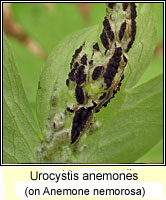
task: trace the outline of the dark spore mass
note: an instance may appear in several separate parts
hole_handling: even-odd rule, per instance
[[[120,82],[122,82],[124,78],[124,73],[121,78]]]
[[[132,24],[132,36],[133,40],[135,40],[136,30],[136,23],[133,19]]]
[[[122,75],[121,79],[118,85],[117,89],[119,92],[123,79],[124,79],[124,75]]]
[[[73,55],[71,63],[70,64],[72,68],[72,64],[74,63],[74,61],[82,50],[82,49],[84,45],[85,44],[82,45],[77,49],[75,51],[74,55]]]
[[[81,59],[81,64],[86,65],[87,65],[87,58],[86,54],[84,54]]]
[[[131,17],[131,30],[132,28],[131,33],[131,39],[127,46],[126,50],[124,51],[128,52],[130,48],[131,48],[133,43],[135,39],[136,31],[136,24],[135,19],[137,15],[136,8],[136,7],[135,3],[130,3]]]
[[[119,47],[117,48],[116,48],[114,53],[112,57],[107,65],[107,67],[106,71],[104,75],[104,81],[106,84],[108,89],[111,86],[113,78],[114,78],[118,70],[119,65],[121,60],[122,50],[122,49],[123,48]]]
[[[111,64],[115,67],[113,68],[118,68],[121,58],[122,53],[122,49],[123,48],[120,47],[116,48],[112,58],[111,59],[111,63],[109,64]]]
[[[106,33],[105,34],[104,29],[102,33],[100,36],[103,46],[107,49],[109,49],[109,44]]]
[[[128,52],[130,48],[131,48],[133,43],[135,39],[136,31],[136,23],[133,19],[132,22],[132,26],[131,24],[132,28],[131,39],[127,46],[126,52]]]
[[[137,15],[136,11],[136,7],[135,3],[130,3],[131,9],[131,19],[135,20],[135,19]]]
[[[108,18],[107,20],[106,16],[103,22],[104,29],[107,31],[112,29],[111,28]]]
[[[97,103],[92,100],[93,106],[90,108],[92,109],[96,107],[97,105]]]
[[[76,58],[81,51],[82,51],[83,45],[81,46],[76,50],[75,49],[75,53],[73,57]]]
[[[103,67],[104,66],[97,66],[94,70],[92,75],[92,79],[95,80],[97,80],[99,77],[102,71]]]
[[[124,22],[121,26],[119,33],[119,40],[121,41],[124,35],[126,28],[126,22]]]
[[[128,4],[130,3],[123,3],[123,9],[125,12],[128,7]]]
[[[105,92],[102,96],[101,95],[99,99],[101,100],[105,98],[106,94]]]
[[[126,64],[128,60],[127,59],[123,54],[123,59]]]
[[[75,90],[75,94],[77,101],[79,104],[83,104],[85,99],[84,98],[84,93],[82,87],[81,87],[77,85],[76,89]]]
[[[78,68],[78,70],[76,74],[76,82],[79,86],[80,85],[86,81],[86,74],[84,72],[85,67],[86,66],[82,65]]]
[[[106,31],[108,36],[111,41],[115,40],[114,39],[114,33],[115,32],[111,31],[111,27],[108,19],[107,20],[106,16],[103,22],[103,24],[105,31]]]
[[[77,63],[76,61],[74,64],[74,69],[77,69],[79,65],[78,61]]]
[[[75,73],[79,65],[77,61],[76,63],[75,63],[73,68],[69,74],[70,75],[68,75],[70,80],[75,81]]]
[[[69,78],[71,81],[75,81],[75,69],[72,69],[70,73],[69,74]]]
[[[115,40],[114,39],[114,33],[115,32],[112,31],[108,32],[108,36],[111,41]]]
[[[99,50],[99,48],[98,43],[96,43],[93,45],[93,49],[97,50],[98,52]]]
[[[66,85],[69,86],[69,79],[66,80]]]
[[[113,9],[113,8],[116,3],[108,3],[108,7],[112,9]]]
[[[89,65],[93,65],[93,60],[90,60],[89,63]]]
[[[73,112],[75,111],[73,110],[68,107],[67,106],[66,110],[72,113]]]
[[[81,131],[83,130],[86,123],[88,119],[92,113],[92,108],[90,107],[86,108],[88,109],[84,108],[81,108],[77,111],[76,112],[74,117],[73,120],[72,128],[71,133],[71,144],[72,144],[76,141],[79,136]]]
[[[117,72],[117,69],[113,68],[114,67],[109,67],[104,75],[104,80],[107,86],[108,89],[110,87],[112,83],[112,81]]]

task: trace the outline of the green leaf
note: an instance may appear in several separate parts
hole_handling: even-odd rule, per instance
[[[34,54],[27,49],[24,44],[23,44],[17,40],[12,38],[8,38],[9,43],[10,42],[12,50],[14,51],[14,56],[15,54],[16,61],[18,68],[19,73],[22,79],[23,84],[25,91],[27,97],[29,102],[35,104],[36,100],[36,95],[38,82],[40,74],[42,70],[43,64],[44,66],[44,61]]]
[[[146,3],[139,9],[137,21],[137,33],[135,42],[129,54],[129,62],[126,68],[124,81],[121,88],[121,92],[117,94],[115,99],[111,100],[107,107],[102,109],[95,117],[101,122],[100,128],[89,135],[86,140],[87,148],[83,149],[78,145],[77,149],[72,154],[70,162],[73,163],[128,163],[136,161],[141,156],[151,149],[162,137],[162,77],[161,75],[137,87],[136,85],[146,70],[151,60],[155,46],[156,30],[151,5]],[[81,31],[74,34],[65,39],[62,43],[58,45],[54,51],[50,56],[40,78],[40,83],[37,96],[37,114],[40,126],[43,131],[43,137],[47,133],[45,126],[51,110],[51,98],[54,93],[56,97],[56,108],[57,114],[61,109],[65,109],[67,88],[65,82],[68,73],[70,69],[70,62],[74,51],[85,41],[94,42],[97,40],[99,26],[95,26]],[[56,91],[54,87],[56,84]]]
[[[29,105],[27,101],[23,87],[18,73],[13,54],[6,38],[4,35],[3,40],[3,160],[4,163],[29,163],[36,162],[36,150],[39,145],[42,138],[40,132],[37,122],[34,117],[32,113]]]
[[[160,44],[163,40],[163,8],[164,4],[162,3],[154,3],[152,4],[153,12],[155,15],[157,23],[157,43]]]
[[[25,33],[31,37],[40,44],[45,53],[49,54],[52,49],[56,46],[59,41],[69,34],[77,30],[78,30],[84,26],[82,17],[81,16],[78,9],[75,4],[59,3],[53,3],[53,7],[49,9],[44,4],[38,3],[14,3],[10,6],[12,6],[12,11],[14,18],[20,25],[25,32]]]
[[[89,25],[96,25],[102,22],[105,16],[105,9],[106,11],[105,3],[93,3],[92,6],[91,11],[89,15]]]
[[[163,140],[160,140],[153,148],[140,158],[137,161],[136,159],[136,163],[163,163]]]
[[[161,74],[163,74],[163,56],[154,56],[151,60],[151,61],[147,69],[136,85],[137,86],[142,84],[152,79]]]

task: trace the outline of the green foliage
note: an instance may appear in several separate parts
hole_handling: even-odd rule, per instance
[[[61,3],[57,3],[52,5],[54,6],[50,9],[40,3],[21,3],[17,4],[13,3],[12,6],[13,15],[15,19],[21,26],[26,33],[32,38],[39,43],[42,48],[45,52],[45,53],[49,54],[52,50],[57,44],[57,43],[70,33],[71,33],[83,27],[83,20],[80,15],[78,9],[75,4]]]
[[[93,3],[92,5],[92,9],[89,15],[89,23],[91,26],[94,25],[100,24],[103,20],[105,16],[105,9],[106,11],[105,4],[103,3]]]
[[[74,52],[84,41],[88,40],[89,42],[97,40],[98,26],[96,26],[84,29],[69,36],[58,45],[57,44],[60,39],[77,29],[83,27],[82,19],[74,5],[60,3],[54,6],[50,11],[41,4],[12,4],[13,12],[15,18],[20,24],[26,33],[38,42],[48,54],[56,44],[56,47],[49,57],[40,77],[40,81],[38,85],[37,100],[37,122],[26,99],[22,85],[12,52],[5,37],[4,38],[3,88],[4,92],[3,108],[4,120],[3,126],[4,130],[3,138],[4,154],[4,163],[18,163],[37,162],[36,152],[40,145],[41,140],[45,137],[45,125],[50,112],[50,100],[56,83],[57,88],[56,93],[56,108],[57,110],[65,107],[65,98],[67,90],[65,83],[70,68],[69,63]],[[162,162],[162,132],[163,122],[162,109],[163,85],[162,73],[163,57],[152,57],[156,42],[155,40],[156,34],[155,22],[150,4],[143,4],[138,14],[137,23],[138,27],[136,40],[129,54],[129,62],[126,67],[125,78],[122,85],[121,90],[111,102],[97,114],[96,118],[100,121],[101,127],[88,136],[86,140],[88,147],[82,151],[76,150],[72,154],[70,163],[103,163]],[[19,70],[30,102],[34,103],[37,84],[43,61],[33,55],[17,42],[10,40],[19,66]],[[90,24],[102,23],[101,22],[105,13],[105,4],[95,4],[90,15]],[[153,9],[162,8],[157,5],[153,5]],[[161,41],[161,34],[158,35],[157,42]],[[161,21],[161,13],[157,21]],[[157,29],[161,33],[161,28]],[[102,6],[102,12],[99,11]],[[25,70],[20,67],[24,66]]]
[[[3,38],[3,92],[4,90],[3,97],[3,117],[4,115],[3,124],[3,154],[4,158],[3,163],[27,163],[36,162],[36,154],[37,146],[40,144],[41,136],[38,126],[38,124],[33,115],[25,95],[17,69],[13,55],[7,40],[5,36]]]
[[[163,40],[163,14],[164,4],[162,3],[153,3],[152,6],[154,15],[156,16],[157,26],[158,33],[157,36],[157,43],[160,44]]]
[[[137,159],[135,163],[162,163],[164,161],[163,158],[163,140],[161,140],[156,144],[158,145],[156,145],[149,151],[140,158],[138,160]]]
[[[150,63],[147,69],[143,75],[140,79],[138,83],[135,85],[137,86],[142,84],[152,79],[161,74],[163,74],[163,57],[161,56],[153,56],[153,58],[152,58]]]
[[[26,48],[25,45],[24,45],[17,40],[12,38],[8,38],[9,41],[14,52],[15,56],[17,60],[17,64],[18,70],[22,79],[23,85],[25,89],[26,96],[27,96],[30,103],[31,104],[35,104],[36,98],[37,87],[39,79],[39,76],[42,70],[42,68],[44,65],[44,61]]]

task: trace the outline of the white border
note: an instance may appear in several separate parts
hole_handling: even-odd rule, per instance
[[[36,164],[2,164],[2,151],[3,153],[2,144],[3,139],[2,136],[2,130],[3,124],[2,126],[2,119],[1,121],[1,163],[0,165],[5,166],[165,166],[165,123],[164,124],[163,129],[164,127],[163,145],[164,143],[163,151],[163,155],[164,161],[163,159],[163,164],[140,164],[97,164],[40,164],[42,163]],[[65,1],[1,1],[1,67],[2,65],[3,67],[2,59],[2,55],[3,49],[2,43],[3,37],[2,39],[3,31],[2,33],[3,27],[3,3],[41,3],[39,2],[46,3],[101,3],[110,2],[108,1]],[[164,24],[163,33],[163,39],[164,37],[163,45],[164,43],[163,50],[163,63],[165,67],[165,2],[166,1],[131,1],[129,2],[141,3],[163,3],[164,5],[164,13],[163,19],[164,17],[163,26]],[[164,105],[164,114],[163,118],[164,122],[165,122],[165,68],[164,66],[163,68],[163,79],[164,77],[163,84],[164,89],[163,87],[164,93],[163,92]],[[1,68],[1,120],[2,118],[3,120],[2,107],[3,109],[2,102],[2,95],[3,97],[2,90],[3,77],[2,74],[2,67]],[[123,2],[121,1],[113,1],[116,2]],[[129,1],[122,1],[124,2],[128,2]]]

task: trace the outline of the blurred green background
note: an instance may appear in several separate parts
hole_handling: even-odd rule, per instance
[[[4,31],[8,37],[10,43],[15,56],[17,65],[23,84],[27,97],[34,113],[35,114],[36,93],[40,74],[47,58],[47,57],[60,41],[64,39],[68,35],[76,31],[86,27],[101,23],[105,15],[105,3],[10,3],[12,4],[6,3],[3,6],[3,21]],[[152,60],[147,70],[137,85],[144,83],[163,72],[163,3],[151,3],[154,14],[156,19],[158,35],[157,36],[157,46]],[[163,142],[161,141],[145,155],[135,162],[146,163],[159,163],[163,162]]]

